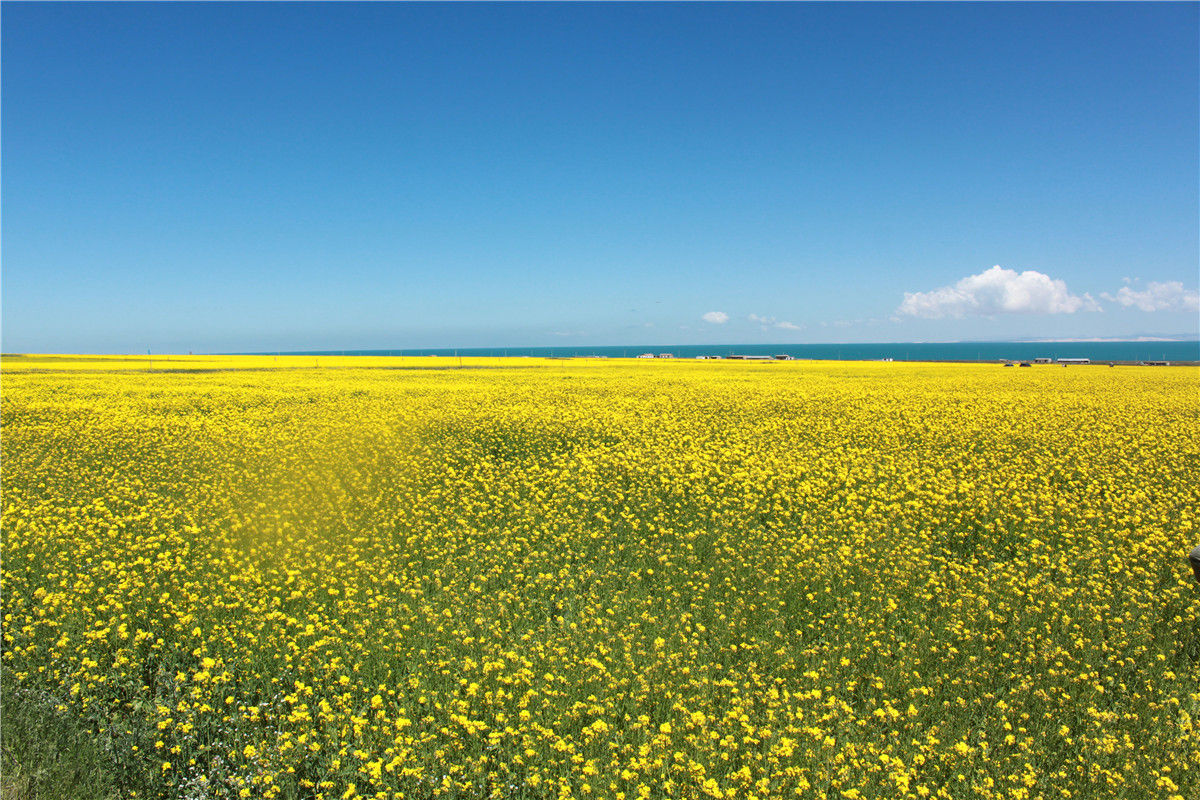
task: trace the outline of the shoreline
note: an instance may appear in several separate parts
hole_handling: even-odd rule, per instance
[[[532,361],[588,361],[673,363],[724,362],[754,364],[819,363],[847,363],[990,365],[1003,368],[1124,367],[1200,367],[1200,360],[1142,359],[1094,359],[1084,363],[1064,362],[1034,363],[1032,359],[1006,358],[984,359],[914,358],[820,358],[793,356],[786,358],[732,356],[680,356],[660,357],[592,355],[493,355],[391,354],[360,352],[314,354],[300,353],[179,354],[175,353],[149,355],[140,354],[4,353],[0,353],[0,365],[7,361],[13,367],[45,360],[49,369],[34,367],[31,371],[52,371],[54,362],[91,362],[99,366],[105,362],[123,364],[134,362],[145,365],[146,371],[165,372],[188,372],[206,369],[202,364],[217,359],[239,360],[261,358],[284,359],[288,362],[274,368],[289,369],[320,367],[319,359],[366,359],[426,360],[442,369],[473,368],[505,362],[515,365]],[[312,364],[295,364],[298,359],[314,359]],[[188,362],[197,363],[195,370],[184,367]],[[271,369],[271,366],[256,366],[255,369]],[[165,362],[172,367],[154,366]]]

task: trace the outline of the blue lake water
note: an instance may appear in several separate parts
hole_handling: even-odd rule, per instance
[[[604,356],[612,358],[633,357],[643,353],[670,353],[679,358],[693,358],[698,356],[761,355],[786,354],[798,359],[844,360],[949,361],[995,361],[1005,359],[1029,360],[1040,357],[1059,358],[1088,358],[1094,361],[1140,361],[1145,360],[1200,361],[1200,341],[1154,341],[1150,342],[1012,342],[801,344],[662,345],[477,348],[419,348],[330,351],[289,351],[290,355],[449,356],[569,357]]]

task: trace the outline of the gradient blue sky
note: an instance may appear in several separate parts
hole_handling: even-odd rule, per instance
[[[178,351],[740,342],[892,341],[1198,334],[1198,4],[533,4],[6,4],[2,6],[3,349],[7,351]]]

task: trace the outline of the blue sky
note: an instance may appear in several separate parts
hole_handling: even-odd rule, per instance
[[[1197,4],[228,4],[2,4],[3,349],[7,351],[176,351],[738,342],[894,341],[1197,334],[1200,25]]]

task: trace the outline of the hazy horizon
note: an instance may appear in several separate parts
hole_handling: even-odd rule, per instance
[[[1173,360],[1193,361],[1200,357],[1200,350],[1180,352],[1178,348],[1185,345],[1200,345],[1200,338],[1183,336],[1140,336],[1136,337],[1104,337],[1053,339],[1034,338],[998,340],[975,339],[945,340],[791,342],[784,341],[687,343],[647,340],[622,344],[587,342],[572,344],[519,344],[344,348],[298,348],[267,350],[193,351],[127,351],[19,352],[3,350],[5,356],[49,356],[60,355],[153,357],[185,355],[207,356],[232,355],[419,355],[427,353],[477,355],[484,350],[489,357],[505,354],[524,356],[537,351],[554,352],[559,355],[575,353],[580,355],[597,354],[613,357],[612,351],[623,350],[629,358],[646,350],[655,353],[681,348],[686,351],[711,350],[714,355],[723,352],[739,352],[738,347],[752,353],[772,348],[795,353],[805,348],[858,348],[861,352],[867,348],[936,347],[961,348],[1012,345],[1019,347],[1042,345],[1144,345],[1152,349],[1155,344],[1173,345]],[[1148,351],[1130,358],[1161,358],[1162,354]],[[1099,359],[1122,358],[1119,354],[1107,353],[1093,356]],[[1013,358],[1030,356],[1013,353]]]

